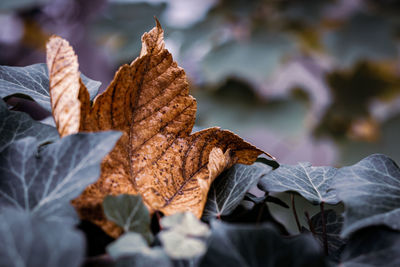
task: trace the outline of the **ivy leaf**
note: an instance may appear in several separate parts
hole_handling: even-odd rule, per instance
[[[319,245],[310,235],[302,235],[292,238],[282,238],[271,226],[266,224],[258,226],[248,225],[233,225],[215,221],[211,222],[212,230],[212,234],[210,244],[206,254],[202,260],[200,266],[236,267],[249,266],[263,266],[267,267],[271,266],[325,266],[323,254]]]
[[[78,196],[83,191],[85,187],[94,182],[100,175],[100,163],[105,155],[110,151],[121,134],[116,132],[95,133],[77,134],[63,138],[56,142],[47,146],[38,153],[37,140],[31,137],[21,139],[13,143],[0,153],[0,209],[9,206],[26,211],[37,217],[52,221],[60,221],[65,222],[69,220],[76,221],[76,215],[69,202]]]
[[[37,122],[31,118],[28,114],[21,112],[9,111],[5,102],[1,98],[0,100],[0,152],[13,142],[22,138],[30,136],[37,139],[38,144],[41,144],[54,141],[60,138],[59,137],[57,130],[53,127]]]
[[[338,169],[331,167],[312,167],[310,163],[300,163],[297,165],[280,165],[280,167],[264,176],[260,181],[258,185],[262,190],[269,192],[280,192],[293,191],[298,193],[315,205],[322,202],[330,204],[336,204],[339,202],[334,191],[327,189],[330,189],[333,179]]]
[[[86,87],[89,93],[90,97],[91,101],[92,100],[97,96],[101,83],[100,81],[93,80],[81,73],[80,76],[81,79],[83,83]]]
[[[150,230],[150,216],[148,210],[144,204],[140,195],[133,195],[124,194],[117,196],[108,196],[104,198],[103,204],[104,212],[108,220],[112,221],[122,228],[124,232],[136,232],[142,234],[145,239],[150,243],[152,242],[153,238],[152,234]]]
[[[326,224],[326,230],[328,245],[328,250],[330,258],[335,261],[338,262],[340,258],[340,255],[347,240],[340,237],[341,232],[343,224],[343,217],[336,214],[335,210],[326,210],[324,213]],[[315,236],[320,243],[322,248],[323,244],[323,226],[321,212],[319,212],[311,218],[311,223],[314,229]]]
[[[189,259],[203,255],[206,250],[206,244],[205,239],[210,235],[210,231],[207,225],[198,220],[192,213],[187,212],[164,217],[161,220],[161,225],[164,230],[160,232],[158,236],[167,255],[174,259]]]
[[[129,65],[124,65],[120,67],[109,87],[91,103],[85,86],[80,82],[77,57],[68,42],[58,37],[52,37],[47,45],[47,63],[50,70],[50,90],[53,114],[59,133],[63,136],[81,131],[121,130],[123,135],[109,156],[103,161],[101,178],[89,189],[85,191],[74,203],[82,218],[96,223],[111,236],[114,230],[107,221],[100,207],[105,195],[132,194],[140,194],[151,214],[158,209],[166,215],[188,211],[200,218],[203,211],[210,185],[217,176],[235,163],[252,164],[263,151],[246,142],[234,133],[214,127],[191,134],[195,120],[196,100],[190,95],[185,73],[173,60],[171,54],[164,47],[163,30],[157,20],[156,27],[142,36],[142,49],[140,55]]]
[[[208,220],[228,215],[238,206],[243,199],[246,193],[253,185],[257,184],[261,177],[271,171],[272,168],[261,163],[255,163],[252,165],[247,165],[237,164],[221,175],[215,180],[211,186],[203,214],[203,219]]]
[[[352,166],[344,167],[339,170],[335,178],[334,188],[336,189],[339,199],[343,201],[345,206],[344,221],[342,236],[347,236],[351,233],[357,230],[368,226],[379,225],[385,225],[396,230],[400,230],[400,170],[396,163],[387,156],[380,154],[375,154],[367,157]]]
[[[28,96],[34,100],[45,109],[51,111],[49,87],[49,78],[46,64],[42,63],[21,67],[0,66],[0,97],[4,98],[5,97],[17,94]],[[91,98],[95,97],[101,84],[100,82],[92,80],[80,73],[82,81],[87,87]]]
[[[346,267],[359,266],[367,267],[382,266],[400,266],[400,233],[383,227],[368,227],[370,228],[362,229],[351,236],[341,257],[341,262],[340,266]]]
[[[85,241],[82,234],[68,225],[61,223],[45,221],[40,220],[21,210],[6,208],[0,214],[0,250],[1,266],[20,266],[43,267],[61,266],[76,267],[81,266],[84,257],[85,245]]]
[[[116,260],[116,266],[135,266],[139,267],[164,266],[172,266],[171,261],[162,249],[158,247],[150,248],[147,243],[140,234],[133,232],[129,232],[124,234],[119,238],[107,247],[107,252],[110,256]]]

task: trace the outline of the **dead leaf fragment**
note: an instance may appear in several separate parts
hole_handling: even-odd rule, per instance
[[[167,215],[179,212],[190,211],[200,218],[202,214],[210,184],[222,171],[236,163],[252,164],[259,154],[263,152],[229,131],[211,128],[191,134],[195,119],[196,101],[189,93],[185,72],[174,62],[170,53],[164,48],[163,31],[157,20],[157,25],[142,37],[142,49],[139,57],[129,65],[123,65],[117,72],[113,80],[105,92],[97,96],[92,106],[89,100],[88,92],[79,77],[77,58],[68,42],[58,37],[52,37],[47,45],[47,61],[50,79],[50,90],[54,118],[61,136],[83,131],[119,130],[124,133],[112,152],[103,160],[101,176],[97,182],[89,187],[73,203],[82,218],[90,220],[101,226],[107,232],[115,237],[121,232],[111,223],[106,221],[102,212],[101,204],[105,195],[132,194],[141,194],[145,203],[151,212],[158,210]]]

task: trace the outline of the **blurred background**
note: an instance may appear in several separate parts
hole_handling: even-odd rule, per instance
[[[300,161],[308,161],[316,165],[340,166],[355,163],[371,153],[384,153],[400,163],[400,59],[399,55],[400,17],[400,1],[382,0],[253,0],[169,0],[0,0],[0,65],[24,66],[45,61],[45,43],[53,33],[69,40],[78,55],[81,71],[90,78],[101,81],[104,90],[121,64],[131,62],[138,55],[141,45],[141,35],[155,26],[154,15],[159,19],[165,31],[166,46],[179,64],[186,70],[192,93],[198,99],[197,129],[216,126],[234,131],[247,140],[274,155],[280,163],[294,164]]]

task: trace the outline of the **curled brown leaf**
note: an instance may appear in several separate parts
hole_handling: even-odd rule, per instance
[[[73,203],[82,218],[95,222],[111,235],[116,236],[122,232],[115,225],[105,220],[101,206],[103,199],[106,195],[131,194],[140,194],[151,213],[157,210],[167,215],[189,210],[199,218],[202,214],[208,191],[212,182],[222,171],[236,163],[252,164],[259,154],[263,152],[229,131],[211,128],[191,134],[195,119],[196,107],[196,100],[190,95],[185,73],[172,58],[171,54],[164,48],[163,31],[157,20],[157,25],[150,32],[143,34],[141,54],[131,64],[121,66],[107,90],[96,97],[91,105],[88,92],[79,78],[77,57],[68,42],[58,37],[52,37],[47,45],[47,61],[50,79],[50,90],[54,118],[61,136],[83,131],[120,130],[123,134],[112,152],[102,161],[101,176],[97,182],[86,189]]]

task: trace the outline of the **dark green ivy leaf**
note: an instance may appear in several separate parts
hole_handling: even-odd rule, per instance
[[[0,266],[6,266],[10,267],[14,266],[47,267],[59,266],[60,267],[76,267],[81,266],[83,260],[85,248],[84,238],[82,234],[68,225],[57,222],[44,221],[34,217],[22,210],[7,208],[0,213]]]
[[[22,138],[30,136],[37,139],[38,144],[41,144],[54,141],[60,138],[59,137],[57,130],[53,127],[37,122],[31,118],[28,114],[21,112],[9,111],[5,102],[0,98],[0,152],[13,142]]]
[[[280,167],[264,176],[260,181],[258,185],[262,190],[269,192],[281,192],[292,191],[297,192],[313,204],[319,204],[322,202],[330,204],[336,204],[339,202],[334,191],[330,189],[332,182],[337,170],[332,167],[314,167],[309,163],[298,163],[298,165],[280,165]]]
[[[46,110],[51,111],[49,88],[49,81],[47,67],[44,63],[35,64],[23,67],[0,66],[0,97],[4,98],[11,95],[20,94],[28,96],[34,100]],[[82,81],[86,86],[92,99],[96,96],[101,83],[90,79],[82,74],[81,75]]]
[[[37,139],[30,137],[21,139],[13,143],[0,153],[0,209],[9,206],[29,212],[32,216],[45,219],[49,221],[76,222],[76,213],[70,204],[71,200],[75,198],[90,184],[96,181],[100,174],[100,164],[105,155],[109,153],[122,133],[109,131],[110,132],[82,133],[65,137],[54,143],[47,146],[38,153]]]
[[[329,257],[336,262],[340,260],[340,255],[346,242],[346,239],[341,239],[340,235],[343,224],[343,217],[339,215],[338,216],[334,210],[326,210],[324,213],[326,225],[326,231],[328,243],[328,247]],[[320,243],[322,248],[323,244],[323,226],[321,212],[319,212],[311,218],[311,223],[313,227],[314,233],[317,235],[315,236]]]
[[[319,244],[311,235],[302,235],[291,238],[285,238],[278,234],[274,228],[269,225],[265,224],[257,226],[251,225],[236,225],[213,221],[212,224],[212,232],[211,241],[208,250],[201,263],[200,266],[215,267],[250,267],[261,266],[265,267],[274,266],[317,266],[321,267],[325,266],[323,254]]]
[[[140,195],[133,195],[123,194],[116,196],[108,196],[104,198],[103,204],[104,212],[108,219],[109,220],[114,222],[124,230],[124,232],[136,232],[142,234],[145,239],[150,243],[152,242],[153,236],[150,230],[150,216],[149,212],[147,208],[144,204]]]
[[[334,187],[337,192],[339,199],[343,201],[345,206],[344,223],[342,235],[347,236],[352,232],[368,226],[379,225],[385,225],[396,230],[400,230],[400,170],[396,163],[385,155],[379,154],[375,154],[367,157],[355,164],[351,166],[341,168],[336,174]]]
[[[261,177],[269,173],[272,169],[271,167],[261,163],[255,163],[252,165],[248,165],[236,164],[230,169],[219,176],[213,183],[208,194],[208,197],[203,214],[203,219],[210,220],[213,218],[217,218],[228,215],[238,206],[243,199],[246,193],[252,186],[257,184]]]
[[[347,267],[361,266],[364,267],[387,266],[400,266],[400,233],[383,227],[371,227],[360,230],[350,237],[348,244],[342,254],[342,258],[340,266]]]

